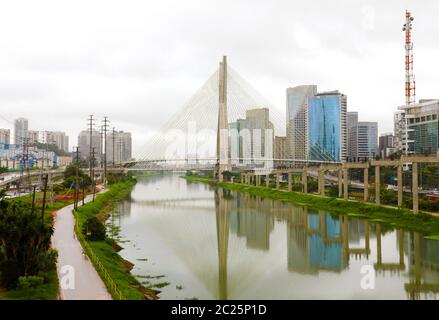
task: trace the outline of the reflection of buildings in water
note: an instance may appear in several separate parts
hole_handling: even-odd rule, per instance
[[[436,241],[424,239],[423,236],[417,233],[409,233],[405,240],[406,240],[405,247],[408,255],[409,269],[409,282],[404,285],[409,299],[420,299],[423,293],[425,298],[432,298],[436,299],[439,292],[439,243]]]
[[[230,218],[230,228],[232,232],[237,234],[238,237],[245,237],[247,247],[249,248],[265,250],[269,250],[269,246],[270,234],[274,228],[274,221],[272,216],[265,209],[268,202],[257,198],[253,198],[248,196],[237,194],[232,201],[232,208]]]
[[[355,259],[364,257],[368,259],[370,252],[370,233],[369,224],[367,220],[360,221],[356,219],[354,220],[350,220],[346,217],[342,218],[343,227],[342,225],[344,235],[343,240],[344,254],[348,264],[351,256],[353,256]],[[364,238],[364,247],[358,247],[360,243],[362,238]],[[355,247],[350,247],[353,242],[357,246]],[[352,238],[354,239],[352,242]]]
[[[117,204],[116,211],[119,218],[122,216],[126,216],[126,217],[130,216],[132,203],[130,199],[125,199],[127,200],[122,201]]]
[[[320,270],[334,271],[339,272],[347,266],[343,253],[341,218],[334,218],[328,213],[321,211],[317,213],[309,211],[305,208],[293,207],[287,230],[287,243],[288,269],[295,272],[311,274],[317,273]]]
[[[360,220],[356,219],[351,219],[353,220],[348,220],[348,229],[349,243],[352,244],[360,244],[361,239],[361,235],[365,233],[365,225]]]
[[[340,272],[347,267],[351,256],[368,258],[370,254],[370,226],[366,220],[350,219],[344,216],[334,217],[329,213],[321,211],[317,212],[283,203],[241,194],[231,193],[220,189],[215,192],[218,244],[219,272],[219,299],[227,299],[227,257],[229,229],[239,237],[247,237],[247,247],[268,250],[270,234],[274,227],[274,219],[287,222],[287,246],[288,270],[299,273],[308,274],[316,274],[321,270]],[[383,262],[382,253],[382,232],[380,224],[376,224],[376,260],[374,267],[377,273],[398,272],[405,270],[404,252],[409,256],[409,282],[405,284],[405,289],[410,299],[419,299],[422,293],[439,294],[439,243],[423,239],[420,235],[397,230],[397,248],[399,255],[398,261]],[[359,248],[361,242],[365,243]]]
[[[390,262],[384,263],[382,260],[382,248],[381,243],[382,233],[380,224],[376,224],[376,232],[377,254],[377,261],[374,265],[374,269],[379,273],[383,273],[387,271],[400,273],[400,271],[404,271],[406,267],[404,261],[404,231],[400,230],[396,230],[397,236],[397,241],[399,256],[399,262]]]

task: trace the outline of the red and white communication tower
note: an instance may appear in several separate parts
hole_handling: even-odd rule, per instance
[[[406,22],[403,27],[403,31],[405,32],[405,64],[406,76],[405,87],[406,105],[410,105],[415,103],[415,93],[416,89],[415,82],[415,78],[413,72],[413,43],[411,37],[412,23],[414,19],[410,11],[406,11]]]

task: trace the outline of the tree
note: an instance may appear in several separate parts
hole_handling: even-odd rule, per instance
[[[91,217],[86,220],[83,226],[82,231],[87,240],[93,241],[104,240],[106,236],[106,232],[104,224],[101,222],[95,217]]]
[[[9,288],[15,287],[18,283],[18,279],[22,276],[36,276],[49,271],[55,267],[56,257],[56,251],[51,249],[51,237],[53,233],[53,227],[41,223],[40,217],[32,213],[30,206],[19,202],[8,202],[2,199],[0,209],[0,285]]]
[[[64,184],[63,182],[64,187],[69,188],[76,179],[76,172],[77,168],[76,164],[71,164],[65,168],[64,175]],[[79,188],[91,186],[92,182],[91,178],[87,175],[79,168],[78,167]]]

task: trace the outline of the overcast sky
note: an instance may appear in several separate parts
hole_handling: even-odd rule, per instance
[[[393,131],[393,113],[404,101],[404,34],[402,30],[405,8],[412,10],[414,17],[414,66],[417,84],[417,98],[439,98],[439,19],[439,2],[435,0],[411,1],[398,0],[266,1],[251,0],[147,1],[103,1],[83,0],[25,1],[0,1],[0,127],[12,128],[12,120],[21,116],[29,118],[31,130],[64,130],[70,137],[70,147],[76,144],[78,132],[85,127],[87,114],[95,114],[99,120],[106,114],[116,128],[133,132],[135,153],[144,142],[146,136],[161,126],[207,79],[216,69],[222,55],[227,55],[231,66],[273,104],[285,113],[286,87],[304,84],[317,84],[320,91],[337,89],[348,95],[348,111],[359,111],[361,121],[379,121],[379,132]]]

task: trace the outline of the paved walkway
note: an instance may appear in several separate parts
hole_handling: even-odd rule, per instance
[[[81,244],[77,239],[74,231],[75,223],[75,219],[72,212],[73,204],[59,210],[55,216],[54,231],[52,242],[53,247],[58,250],[58,254],[57,271],[60,284],[60,298],[64,300],[108,300],[112,299],[99,275],[83,251]],[[88,202],[92,200],[92,196],[88,196],[85,201]]]

